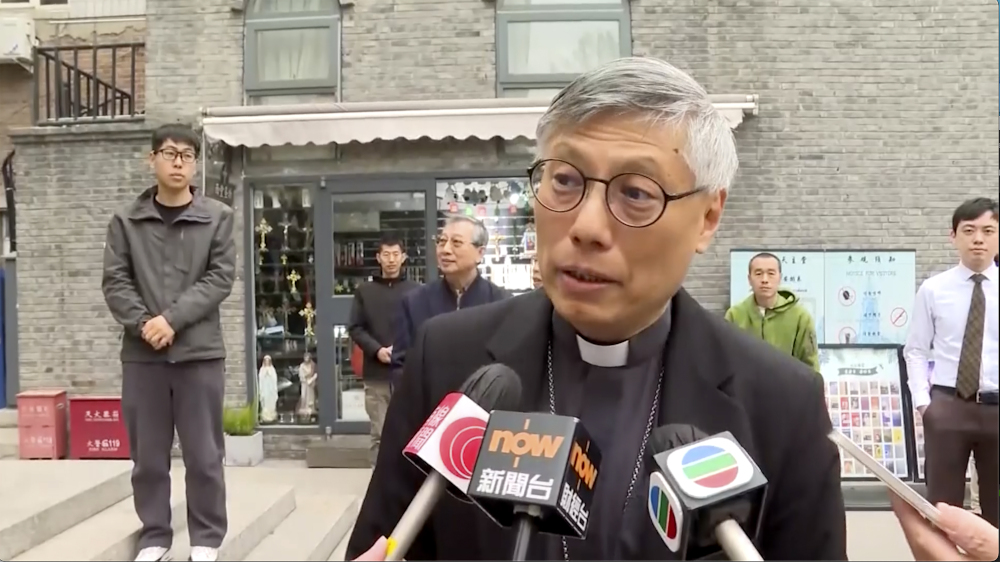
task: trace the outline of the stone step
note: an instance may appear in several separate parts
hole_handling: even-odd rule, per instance
[[[352,526],[345,535],[345,536],[334,552],[328,560],[331,562],[340,562],[346,560],[346,553],[349,541],[354,529]]]
[[[2,408],[0,411],[0,428],[16,428],[18,424],[17,422],[18,416],[17,410],[14,408]]]
[[[370,444],[370,437],[366,435],[336,435],[327,440],[309,444],[306,450],[306,463],[309,468],[330,469],[343,468],[362,469],[371,468],[369,448]]]
[[[219,551],[219,560],[236,561],[242,560],[282,523],[296,509],[296,498],[293,486],[268,483],[253,476],[252,469],[226,469],[228,532]],[[190,540],[187,529],[174,536],[172,555],[173,560],[188,560],[190,553]]]
[[[19,436],[17,427],[4,427],[0,426],[0,459],[7,458],[17,458],[19,451]]]
[[[0,460],[0,560],[9,560],[40,545],[131,496],[131,485],[130,481],[131,463],[127,461],[22,461]]]
[[[14,562],[29,561],[48,562],[64,560],[118,562],[133,560],[137,551],[137,545],[141,524],[135,513],[133,498],[130,497],[64,532],[52,539],[14,558]],[[187,527],[184,481],[175,475],[172,479],[171,507],[172,511],[172,526],[176,534]]]
[[[344,539],[358,517],[359,499],[353,496],[309,497],[300,492],[297,497],[295,511],[251,552],[244,560],[259,562],[295,561],[302,562],[322,562],[328,560],[336,548]]]

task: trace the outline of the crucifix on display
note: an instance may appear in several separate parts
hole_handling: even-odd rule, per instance
[[[306,323],[304,334],[307,338],[311,338],[315,336],[314,323],[316,312],[311,303],[307,302],[304,307],[304,308],[299,311],[299,315],[305,319]]]
[[[266,218],[262,217],[255,229],[260,236],[260,240],[259,249],[262,251],[267,249],[266,240],[266,236],[274,230],[267,221]]]
[[[298,294],[297,283],[301,279],[301,275],[296,270],[292,270],[286,278],[290,285],[290,294]]]

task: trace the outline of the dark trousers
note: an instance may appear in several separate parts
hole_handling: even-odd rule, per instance
[[[219,548],[227,531],[226,494],[224,478],[224,442],[222,422],[225,380],[225,367],[223,359],[182,363],[123,363],[122,400],[133,464],[132,479],[134,505],[142,526],[138,547],[172,547],[171,508],[171,453],[175,428],[179,438],[185,467],[188,526],[192,546]]]
[[[997,496],[993,496],[992,490],[997,489],[1000,472],[998,452],[1000,448],[1000,408],[995,405],[986,405],[964,400],[947,391],[936,388],[931,392],[932,400],[923,415],[925,440],[926,470],[928,498],[932,503],[943,502],[960,507],[964,503],[966,483],[966,472],[970,454],[974,456],[981,491],[980,503],[983,517],[996,527],[1000,518],[1000,503]]]

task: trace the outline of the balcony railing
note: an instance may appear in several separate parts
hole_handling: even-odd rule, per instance
[[[92,122],[105,122],[140,119],[144,113],[145,59],[145,46],[141,43],[78,46],[40,47],[35,49],[35,90],[33,114],[36,125],[55,125]]]

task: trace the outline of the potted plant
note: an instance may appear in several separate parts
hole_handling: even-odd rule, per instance
[[[256,466],[264,460],[264,447],[263,434],[257,430],[257,410],[252,404],[236,408],[226,408],[223,413],[223,427],[225,435],[225,466]]]

